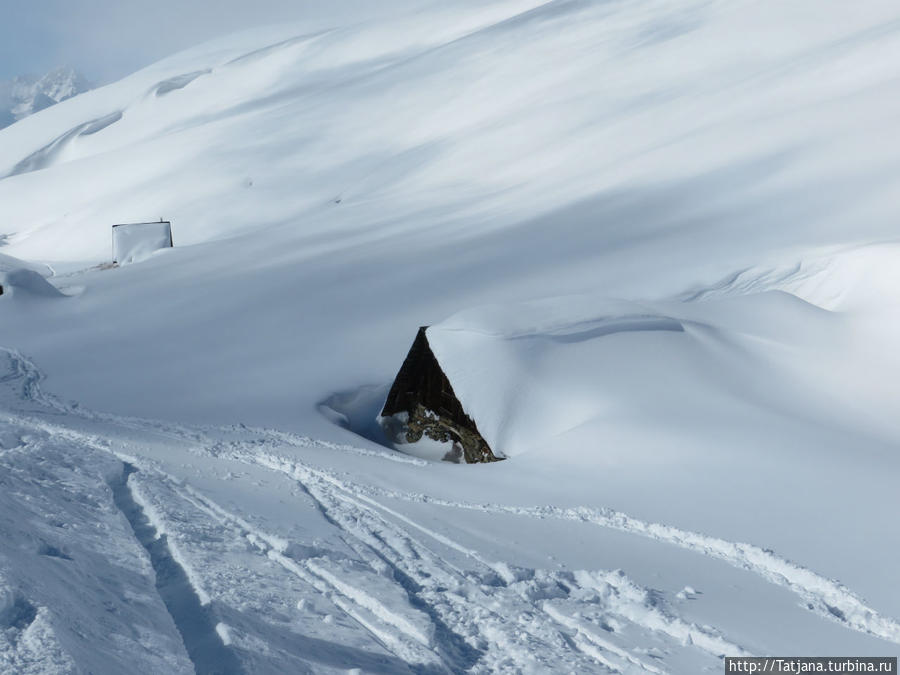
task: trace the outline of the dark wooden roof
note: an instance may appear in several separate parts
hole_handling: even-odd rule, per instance
[[[404,412],[413,413],[419,404],[426,410],[438,414],[445,425],[474,434],[486,450],[491,459],[495,459],[486,441],[482,438],[475,422],[466,412],[454,392],[452,386],[431,349],[426,334],[427,327],[420,327],[413,343],[393,383],[382,411],[382,416],[387,417]],[[471,444],[463,442],[464,447]],[[467,461],[471,461],[469,457],[467,452]]]

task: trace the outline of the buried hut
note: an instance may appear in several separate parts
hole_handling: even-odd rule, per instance
[[[685,310],[680,304],[654,305],[609,299],[595,293],[520,302],[478,306],[460,311],[437,324],[420,329],[385,402],[380,421],[391,445],[401,451],[429,458],[484,462],[536,453],[569,453],[577,458],[595,453],[600,438],[608,438],[614,423],[622,419],[645,419],[651,407],[664,415],[680,405],[687,376],[683,369],[695,359],[696,345],[677,314]]]
[[[381,412],[382,425],[389,437],[400,445],[420,443],[424,437],[449,448],[445,459],[470,463],[494,462],[499,460],[481,434],[474,420],[467,414],[429,344],[426,327],[421,327],[393,383]]]
[[[157,222],[128,223],[112,225],[112,234],[113,264],[123,265],[141,261],[148,257],[157,250],[174,247],[170,222],[161,219]]]
[[[0,296],[10,296],[22,292],[33,297],[37,296],[50,297],[63,297],[63,293],[50,283],[43,275],[38,272],[39,267],[10,256],[0,254]]]

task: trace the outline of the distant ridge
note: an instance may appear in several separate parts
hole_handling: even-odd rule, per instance
[[[82,74],[70,67],[61,67],[38,77],[28,75],[18,76],[8,81],[0,82],[0,128],[6,127],[21,119],[93,88],[93,86]]]

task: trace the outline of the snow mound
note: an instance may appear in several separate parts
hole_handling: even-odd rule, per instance
[[[552,298],[534,302],[484,307],[462,312],[427,330],[429,342],[458,398],[494,451],[509,456],[548,446],[565,435],[569,443],[591,452],[603,426],[616,424],[620,419],[644,416],[661,419],[690,414],[690,410],[722,408],[729,389],[751,376],[763,389],[780,367],[772,358],[772,346],[753,356],[740,347],[762,340],[789,348],[799,346],[816,333],[833,331],[838,319],[788,293],[774,291],[704,303],[643,303],[611,300],[589,295]]]
[[[0,291],[4,295],[8,293],[13,294],[20,291],[32,295],[46,297],[63,297],[62,293],[45,279],[43,275],[38,272],[36,266],[6,255],[0,254]]]
[[[0,273],[20,269],[28,269],[34,271],[38,271],[41,266],[37,264],[8,255],[0,253]]]

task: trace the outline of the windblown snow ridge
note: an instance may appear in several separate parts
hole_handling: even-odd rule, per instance
[[[18,162],[12,169],[6,177],[13,176],[42,169],[54,163],[59,156],[64,152],[69,144],[79,136],[89,136],[97,133],[121,119],[123,115],[122,111],[116,111],[81,124],[54,139],[49,143]]]

